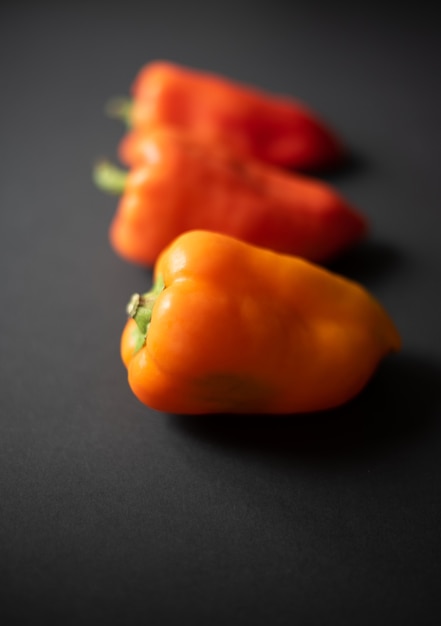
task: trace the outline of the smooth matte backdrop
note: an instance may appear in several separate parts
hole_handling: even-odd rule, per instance
[[[335,2],[121,2],[5,1],[0,10],[0,620],[2,624],[213,626],[434,626],[441,623],[441,480],[441,269],[440,28],[434,12],[406,4]],[[118,200],[96,190],[90,177],[95,160],[104,156],[116,160],[116,146],[125,129],[103,113],[108,97],[125,94],[142,64],[159,58],[210,71],[303,100],[341,134],[353,154],[350,164],[325,178],[367,216],[372,227],[365,243],[332,264],[332,268],[363,283],[386,306],[403,336],[403,352],[386,360],[364,392],[347,406],[318,415],[282,418],[221,416],[203,419],[159,414],[140,404],[130,392],[118,352],[128,296],[150,287],[151,271],[125,263],[110,249],[107,232]]]

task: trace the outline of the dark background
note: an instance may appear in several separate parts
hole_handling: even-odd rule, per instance
[[[4,624],[109,624],[190,625],[427,626],[441,623],[440,394],[441,381],[440,116],[440,24],[426,7],[388,3],[270,2],[171,3],[126,1],[122,2],[3,2],[0,11],[1,147],[0,192],[0,621]],[[220,73],[270,90],[297,96],[323,116],[349,144],[354,156],[351,166],[326,177],[372,221],[368,241],[333,265],[335,269],[362,282],[387,308],[402,333],[403,352],[385,361],[367,389],[346,407],[306,418],[180,418],[148,410],[131,395],[118,353],[127,297],[150,286],[150,272],[119,260],[108,245],[107,230],[117,202],[94,188],[90,172],[97,156],[114,157],[123,126],[105,117],[103,107],[110,95],[125,94],[142,64],[160,58]]]

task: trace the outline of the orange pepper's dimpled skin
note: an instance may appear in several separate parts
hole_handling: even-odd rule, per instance
[[[132,319],[129,319],[125,325],[121,339],[120,346],[120,350],[121,358],[126,368],[128,367],[130,362],[134,356],[136,351],[135,344],[136,344],[137,330],[136,322]]]
[[[194,230],[178,238],[159,258],[154,272],[164,278],[165,288],[155,301],[145,346],[133,356],[130,320],[122,337],[122,356],[128,368],[129,383],[137,398],[153,408],[167,412],[196,414],[218,412],[255,413],[295,413],[321,410],[337,406],[349,400],[365,386],[383,357],[400,348],[400,336],[384,309],[361,286],[295,257],[276,254],[218,234]]]
[[[279,166],[307,170],[314,170],[340,164],[344,157],[345,150],[340,141],[325,125],[303,105],[291,98],[272,95],[246,85],[240,84],[211,73],[192,70],[169,63],[157,61],[146,66],[138,73],[133,85],[132,127],[149,131],[154,127],[166,125],[187,130],[202,139],[222,143],[238,156],[255,158]]]

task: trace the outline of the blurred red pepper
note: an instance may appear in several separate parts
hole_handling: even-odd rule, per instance
[[[121,144],[120,155],[124,163],[130,166],[137,162],[140,156],[139,143],[143,141],[142,135],[160,124],[186,130],[204,140],[221,143],[239,157],[258,159],[278,166],[305,171],[314,171],[339,165],[345,157],[345,148],[332,130],[303,104],[291,97],[274,95],[211,73],[189,69],[167,62],[156,61],[146,65],[140,70],[132,86],[133,99],[129,114],[132,130]]]
[[[125,176],[114,172],[104,165],[97,170],[96,179],[99,187],[123,192],[116,214],[111,224],[110,237],[114,249],[127,260],[151,266],[161,251],[177,236],[188,230],[201,229],[223,233],[254,244],[280,252],[294,254],[313,261],[322,262],[338,254],[362,238],[366,232],[367,224],[365,218],[353,209],[330,185],[298,173],[291,173],[255,160],[234,158],[219,145],[197,141],[186,133],[158,127],[143,139],[142,149],[143,159]]]

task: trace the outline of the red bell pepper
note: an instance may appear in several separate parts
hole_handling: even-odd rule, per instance
[[[111,243],[117,252],[130,261],[152,266],[161,251],[177,236],[188,230],[201,229],[220,232],[275,251],[297,255],[316,262],[328,260],[352,245],[365,235],[367,227],[366,219],[353,208],[330,185],[302,174],[289,172],[256,160],[235,158],[220,145],[198,141],[186,133],[158,127],[143,139],[142,150],[143,159],[124,177],[118,171],[115,188],[123,193],[110,229]],[[108,189],[116,182],[112,172],[105,165],[97,172],[98,184]]]
[[[345,149],[337,136],[321,119],[302,103],[290,97],[274,95],[211,73],[189,69],[167,62],[156,61],[144,66],[138,74],[132,86],[133,101],[130,110],[131,133],[122,142],[120,155],[124,163],[130,166],[137,162],[140,155],[139,145],[143,140],[143,134],[148,133],[155,127],[166,125],[188,131],[195,137],[224,145],[234,154],[242,158],[254,158],[277,166],[306,171],[314,171],[339,165],[345,157]]]

